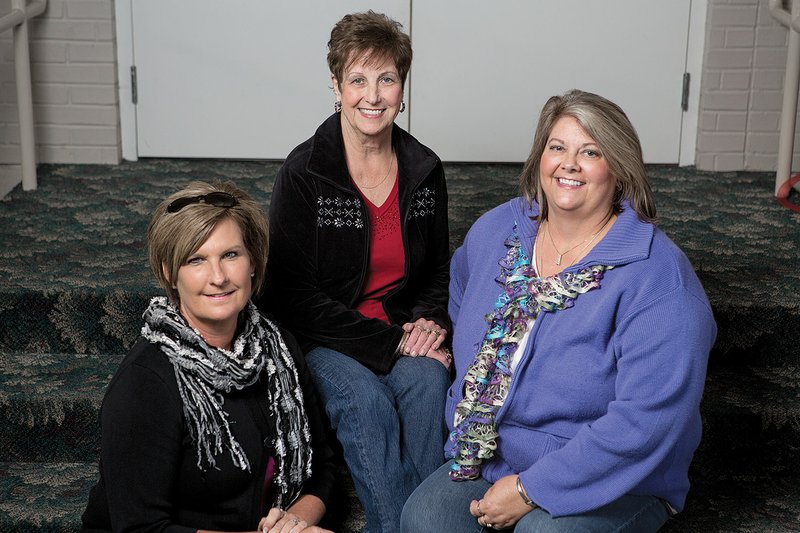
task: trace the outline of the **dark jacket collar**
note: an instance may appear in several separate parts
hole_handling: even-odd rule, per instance
[[[307,171],[342,188],[355,191],[347,169],[341,126],[341,114],[334,113],[320,125],[311,141],[310,154]],[[439,157],[394,123],[392,128],[392,143],[397,156],[400,179],[406,183],[409,190],[413,190],[434,168],[438,162]]]

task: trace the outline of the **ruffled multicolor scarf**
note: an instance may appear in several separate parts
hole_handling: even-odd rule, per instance
[[[235,466],[249,472],[250,464],[244,450],[231,431],[228,415],[223,409],[223,393],[244,389],[265,378],[269,418],[275,424],[273,441],[264,443],[273,447],[276,464],[274,482],[277,489],[276,506],[289,505],[299,494],[303,481],[311,475],[311,456],[310,433],[303,403],[303,396],[293,359],[276,326],[262,315],[251,301],[242,312],[240,333],[234,341],[231,352],[208,345],[198,332],[189,326],[172,303],[162,296],[152,299],[144,315],[145,324],[142,329],[142,336],[159,347],[173,365],[187,425],[197,452],[197,465],[202,471],[216,467],[215,456],[227,448]]]
[[[496,281],[504,288],[496,301],[494,310],[486,316],[488,327],[481,346],[464,378],[464,397],[457,405],[454,420],[454,430],[450,433],[449,441],[452,446],[451,458],[455,459],[450,472],[450,478],[456,481],[478,478],[483,460],[491,459],[497,446],[496,416],[506,399],[512,379],[511,361],[532,320],[536,319],[541,311],[550,312],[571,308],[578,295],[599,287],[604,271],[613,267],[599,265],[591,266],[574,273],[562,273],[546,278],[539,278],[527,254],[521,245],[516,226],[504,243],[508,250],[506,256],[499,261],[501,272]]]

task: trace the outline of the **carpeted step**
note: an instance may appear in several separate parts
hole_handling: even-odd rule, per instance
[[[121,360],[121,356],[25,353],[0,355],[0,450],[4,461],[96,461],[99,453],[99,409],[106,386]]]
[[[38,190],[26,192],[17,189],[2,201],[0,235],[3,260],[0,264],[0,351],[107,353],[119,353],[140,325],[140,315],[148,298],[159,293],[147,270],[145,239],[148,218],[160,200],[194,179],[231,178],[267,207],[279,162],[147,160],[113,166],[41,165]],[[778,206],[773,197],[774,176],[770,173],[734,172],[721,174],[667,166],[647,166],[659,211],[659,226],[687,253],[708,293],[720,329],[714,355],[721,365],[740,364],[774,367],[797,363],[796,347],[800,344],[800,304],[791,295],[800,294],[800,278],[796,266],[800,247],[799,214]],[[451,249],[459,245],[469,227],[480,214],[514,196],[521,165],[447,164]]]
[[[708,533],[719,532],[742,533],[779,533],[800,531],[800,443],[797,432],[788,426],[781,428],[764,428],[756,417],[748,417],[751,430],[748,439],[742,434],[741,427],[745,422],[737,415],[726,421],[721,417],[712,423],[704,423],[704,438],[690,470],[691,487],[684,511],[669,521],[664,531],[668,533]],[[732,427],[738,428],[733,433],[728,429]]]
[[[106,386],[123,356],[119,355],[93,355],[24,353],[0,355],[0,450],[6,460],[37,461],[88,461],[96,459],[99,445],[99,409]],[[791,427],[796,433],[796,439],[800,442],[800,369],[794,365],[778,368],[711,368],[708,374],[702,408],[704,419],[713,423],[719,418],[729,421],[727,431],[746,441],[751,436],[750,418],[756,418],[762,426]]]
[[[49,354],[8,354],[0,358],[1,449],[7,461],[21,461],[3,465],[0,493],[0,531],[72,531],[85,502],[86,493],[96,477],[95,465],[99,443],[98,410],[106,384],[119,362],[120,356]],[[710,374],[703,404],[704,436],[690,473],[693,484],[686,510],[668,523],[667,532],[760,531],[782,532],[798,517],[797,491],[800,469],[800,433],[789,415],[764,419],[756,412],[759,404],[746,401],[748,391],[757,397],[758,385],[739,384],[738,374],[723,371]],[[363,513],[345,471],[339,477],[345,485],[337,494],[339,499],[332,508],[332,519],[339,532],[358,531],[363,523]],[[768,403],[786,408],[787,397],[771,397]],[[63,498],[45,494],[51,485],[68,496]],[[34,508],[46,504],[47,514],[36,513]]]
[[[154,285],[149,286],[144,276],[137,283],[122,281],[112,287],[80,287],[55,292],[49,289],[3,288],[0,281],[0,353],[30,352],[51,353],[124,354],[137,338],[142,325],[142,315],[151,297],[161,295],[161,290]],[[793,299],[757,305],[745,305],[731,296],[731,301],[717,301],[713,309],[719,330],[716,343],[711,356],[711,364],[717,367],[742,366],[777,368],[800,364],[797,347],[800,343],[800,311]],[[715,295],[704,280],[711,299]],[[725,283],[718,280],[714,286]]]
[[[47,463],[4,462],[0,464],[0,531],[7,533],[74,533],[80,529],[80,517],[85,507],[89,491],[97,479],[97,464],[81,462],[63,463],[57,462]]]
[[[91,462],[2,462],[0,466],[0,530],[4,533],[74,533],[80,529],[80,517],[86,505],[89,492],[96,482],[98,474],[97,464]],[[340,484],[332,502],[325,525],[340,533],[358,533],[364,526],[364,515],[345,470],[338,474]]]
[[[766,426],[784,427],[789,426],[796,429],[800,436],[800,360],[793,364],[765,367],[742,366],[730,367],[710,367],[706,380],[703,401],[703,408],[705,416],[716,418],[727,415],[742,417],[754,414]]]
[[[161,293],[157,288],[140,288],[122,285],[111,287],[79,287],[57,291],[46,289],[32,289],[0,290],[0,353],[44,353],[124,354],[137,338],[142,325],[142,315],[151,297]]]
[[[692,489],[684,512],[671,519],[663,530],[667,533],[772,533],[797,532],[800,521],[800,476],[795,472],[773,472],[760,463],[748,462],[731,465],[727,472],[712,479],[696,471]],[[15,463],[0,463],[0,530],[6,533],[61,532],[77,532],[89,490],[97,480],[97,469],[94,463]],[[363,515],[350,487],[344,487],[332,508],[335,530],[341,533],[358,532],[364,524]],[[775,450],[766,446],[763,451],[766,456]]]

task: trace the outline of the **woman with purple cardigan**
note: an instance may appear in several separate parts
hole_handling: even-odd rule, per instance
[[[452,259],[449,310],[452,322],[456,378],[448,394],[445,416],[451,430],[445,453],[452,459],[429,477],[413,492],[402,513],[402,531],[410,532],[511,530],[518,532],[613,531],[657,532],[671,514],[682,510],[689,487],[688,468],[701,436],[700,404],[709,352],[717,331],[708,299],[686,256],[654,223],[655,208],[636,132],[621,108],[594,93],[572,91],[550,99],[543,108],[531,154],[520,177],[523,195],[492,210],[477,221]]]

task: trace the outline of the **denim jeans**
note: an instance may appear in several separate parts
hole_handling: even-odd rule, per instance
[[[473,533],[491,532],[495,530],[479,526],[476,518],[469,513],[470,501],[481,499],[492,484],[482,478],[474,480],[454,482],[449,478],[448,471],[452,462],[448,462],[430,476],[418,487],[407,501],[402,513],[401,528],[402,533],[440,533],[444,532]],[[608,532],[643,533],[656,532],[665,523],[669,516],[665,504],[657,497],[626,495],[603,507],[583,514],[553,518],[542,509],[536,509],[524,515],[514,527],[506,530],[516,533],[603,533]]]
[[[352,476],[358,496],[364,508],[367,521],[366,531],[373,533],[399,532],[400,517],[404,502],[420,482],[444,463],[443,447],[446,431],[443,416],[446,391],[449,384],[449,374],[440,362],[426,357],[400,357],[387,374],[377,374],[350,357],[328,348],[318,347],[306,354],[307,363],[332,426],[343,449],[344,458]]]

